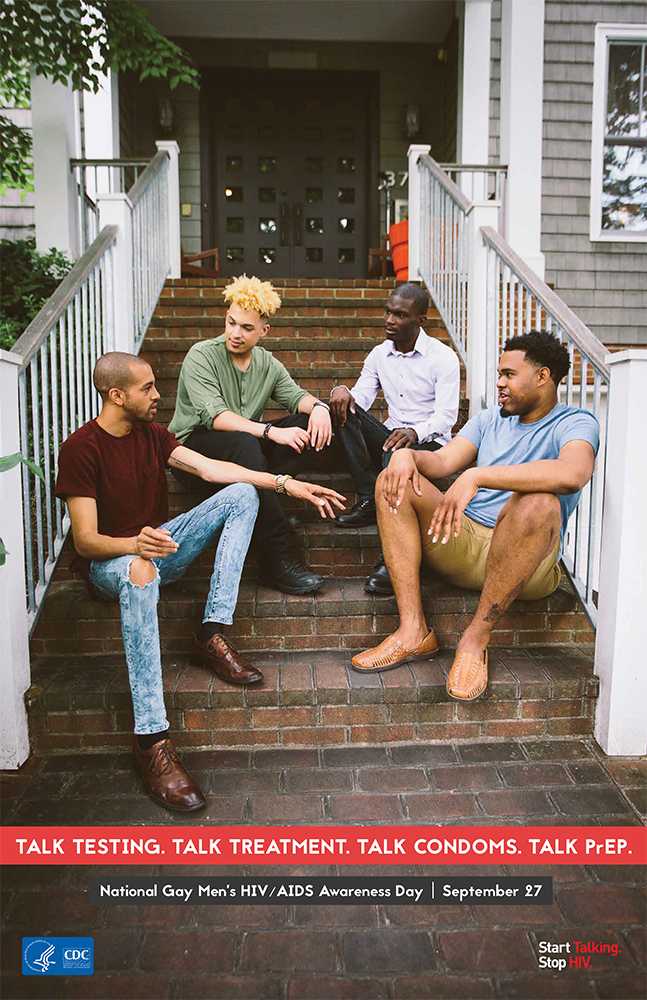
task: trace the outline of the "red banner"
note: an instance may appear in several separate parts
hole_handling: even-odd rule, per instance
[[[178,827],[160,826],[46,826],[0,828],[0,864],[103,865],[153,864],[174,865],[238,865],[414,864],[426,865],[497,864],[531,865],[554,864],[647,864],[647,829],[633,827],[415,826],[215,826]]]

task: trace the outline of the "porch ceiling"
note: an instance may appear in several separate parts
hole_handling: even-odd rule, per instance
[[[327,0],[309,0],[308,4],[295,0],[244,0],[139,0],[139,6],[146,10],[155,26],[167,35],[175,37],[193,37],[269,39],[321,41],[410,42],[442,43],[447,35],[455,9],[454,0]]]

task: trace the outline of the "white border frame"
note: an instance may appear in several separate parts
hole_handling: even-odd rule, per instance
[[[647,233],[633,233],[626,231],[603,232],[601,227],[604,129],[608,76],[608,41],[632,41],[647,42],[647,24],[611,23],[600,23],[595,26],[594,71],[592,118],[591,169],[590,212],[590,241],[598,242],[647,243]]]

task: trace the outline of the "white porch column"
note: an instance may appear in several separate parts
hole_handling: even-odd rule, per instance
[[[31,76],[31,102],[33,137],[33,153],[35,188],[35,219],[37,248],[42,253],[55,246],[75,259],[79,256],[78,197],[69,160],[80,156],[80,129],[78,109],[78,94],[69,86],[51,82],[39,76]]]
[[[0,768],[16,769],[26,760],[30,753],[26,707],[23,696],[30,684],[30,672],[27,611],[25,596],[24,543],[21,465],[0,474],[0,508],[2,515],[0,533],[7,551],[6,564],[0,568],[0,685],[3,693],[0,699]],[[20,451],[20,440],[18,411],[18,383],[19,361],[16,355],[0,349],[0,455],[6,456]]]
[[[119,115],[119,96],[118,75],[109,69],[106,74],[102,74],[100,89],[96,92],[84,91],[83,96],[85,147],[85,158],[90,159],[118,159],[120,154]],[[96,189],[93,182],[94,172],[89,170],[87,178],[89,192],[93,198],[99,190],[107,192],[111,189],[108,167],[98,171]]]
[[[408,190],[409,212],[408,239],[408,280],[416,281],[420,280],[419,269],[421,262],[421,188],[417,161],[419,156],[430,154],[430,145],[419,144],[409,146],[408,153]]]
[[[488,164],[489,149],[490,48],[491,44],[491,0],[466,0],[462,10],[459,48],[458,109],[456,162],[466,164]],[[486,175],[476,175],[482,188],[474,189],[474,174],[459,175],[459,186],[471,200],[485,200],[487,192],[482,185]]]
[[[166,151],[170,158],[167,189],[168,193],[168,205],[167,210],[169,249],[169,267],[168,278],[181,278],[181,245],[180,222],[179,149],[178,143],[174,140],[165,140],[155,142],[157,149]]]
[[[610,371],[606,472],[600,574],[600,589],[594,672],[600,677],[600,693],[596,708],[594,736],[608,755],[644,755],[647,751],[647,672],[644,667],[647,647],[647,541],[644,528],[645,498],[647,494],[647,466],[644,459],[644,404],[647,394],[647,350],[628,350],[606,356]]]
[[[467,311],[467,394],[469,401],[469,416],[474,416],[486,405],[487,395],[487,371],[488,293],[487,250],[480,232],[482,227],[496,228],[498,216],[498,204],[491,202],[475,203],[468,217],[469,233],[468,295]]]
[[[505,237],[511,246],[542,279],[546,268],[541,250],[541,203],[542,169],[544,15],[544,0],[502,0],[501,85],[501,161],[509,166],[506,189]]]
[[[114,265],[112,286],[114,330],[108,350],[120,351],[133,354],[135,333],[133,283],[132,203],[125,193],[98,195],[97,202],[99,218],[99,231],[109,224],[119,227],[113,254]]]

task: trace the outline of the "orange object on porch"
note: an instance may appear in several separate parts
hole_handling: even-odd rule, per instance
[[[408,277],[408,221],[406,219],[391,226],[389,230],[389,238],[391,250],[391,254],[396,280],[401,281],[406,281]]]

